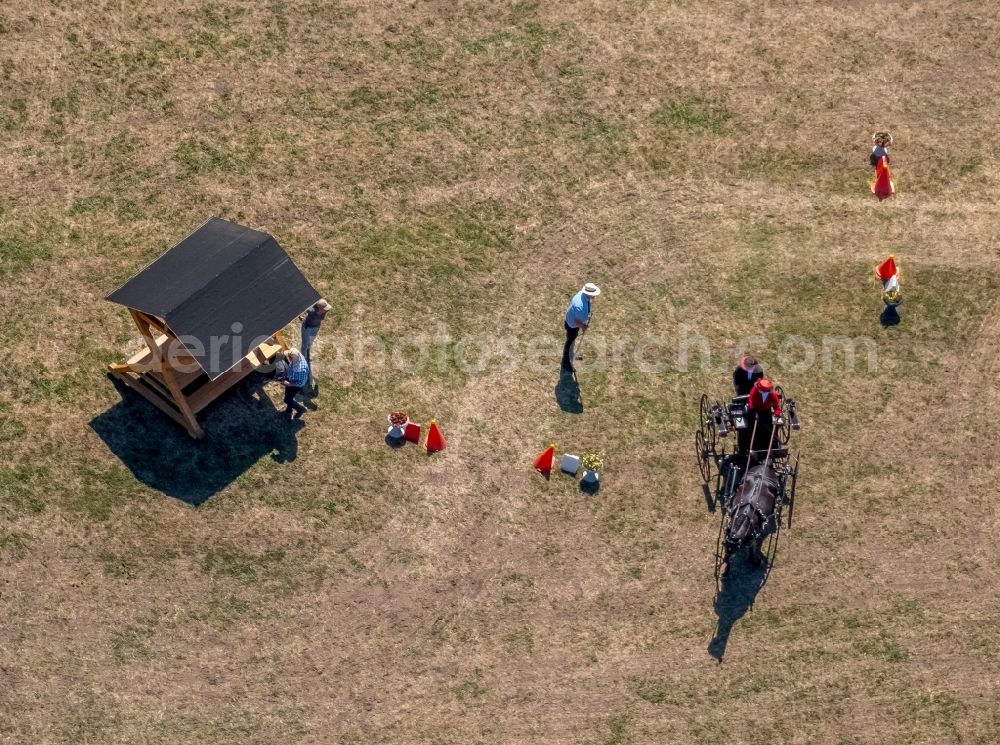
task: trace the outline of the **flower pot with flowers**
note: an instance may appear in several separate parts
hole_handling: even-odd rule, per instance
[[[393,411],[388,416],[388,421],[390,425],[387,435],[392,439],[402,439],[406,425],[409,421],[407,413],[402,411]]]
[[[898,285],[884,291],[882,296],[883,304],[883,311],[880,317],[880,322],[885,326],[890,326],[898,324],[901,320],[897,309],[903,299],[901,289]]]
[[[590,453],[583,456],[581,463],[584,469],[582,481],[587,484],[596,484],[599,480],[599,472],[603,467],[603,460],[597,453]]]

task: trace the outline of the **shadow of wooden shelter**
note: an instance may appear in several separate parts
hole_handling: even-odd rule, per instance
[[[230,389],[203,417],[213,436],[202,440],[194,440],[138,397],[128,395],[126,386],[118,377],[108,376],[123,395],[122,401],[90,420],[90,427],[141,483],[167,495],[197,506],[231,484],[261,459],[268,457],[279,464],[294,461],[297,456],[297,434],[303,422],[281,416],[262,386],[266,379],[261,373],[252,373]]]

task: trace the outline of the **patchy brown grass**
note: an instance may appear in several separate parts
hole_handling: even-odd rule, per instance
[[[0,740],[5,742],[992,743],[999,740],[995,482],[998,228],[997,17],[989,2],[851,4],[654,2],[533,3],[107,2],[9,0],[0,7],[0,280],[0,315],[7,362],[0,371]],[[211,213],[272,231],[336,308],[326,339],[358,329],[392,343],[414,334],[557,336],[567,296],[587,278],[605,287],[593,330],[611,336],[665,335],[672,346],[682,323],[714,344],[712,369],[647,375],[628,359],[620,370],[581,372],[582,415],[558,410],[553,375],[491,366],[478,376],[447,368],[323,373],[318,407],[298,430],[282,429],[249,386],[205,412],[209,441],[195,446],[140,402],[123,402],[101,371],[133,338],[124,314],[100,298]],[[734,622],[721,666],[707,652],[716,626],[711,565],[718,517],[705,513],[691,448],[700,391],[725,394],[734,344],[750,333],[769,337],[758,352],[803,409],[803,473],[794,529],[785,534],[771,582]],[[878,370],[779,369],[776,348],[790,335],[870,335],[878,341]],[[586,497],[565,477],[542,482],[529,459],[551,441],[570,451],[600,450],[606,462],[602,491]],[[450,449],[435,457],[384,448],[384,413],[398,407],[442,421]],[[902,327],[881,331],[871,267],[891,250],[900,258],[907,296]],[[898,198],[878,206],[866,192],[868,136],[881,125],[893,130]]]

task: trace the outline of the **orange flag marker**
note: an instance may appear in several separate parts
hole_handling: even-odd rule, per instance
[[[894,259],[894,255],[890,255],[887,260],[886,260],[876,267],[876,272],[879,279],[883,282],[887,281],[897,274],[897,270]]]
[[[544,475],[550,473],[554,466],[554,444],[549,446],[546,450],[534,458],[534,468],[540,473]]]
[[[426,440],[423,447],[429,452],[437,452],[445,449],[446,445],[445,439],[435,419],[431,419],[429,428]]]
[[[876,176],[875,180],[871,185],[871,192],[881,201],[890,197],[894,194],[895,190],[891,177],[889,168],[886,156],[882,156],[876,164]]]

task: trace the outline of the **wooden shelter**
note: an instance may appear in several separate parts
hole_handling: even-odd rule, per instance
[[[321,297],[271,235],[214,217],[105,298],[127,308],[147,347],[124,363],[110,364],[110,372],[185,428],[194,439],[205,436],[195,417],[200,411],[251,372],[273,361],[277,354],[288,347],[279,331]]]

